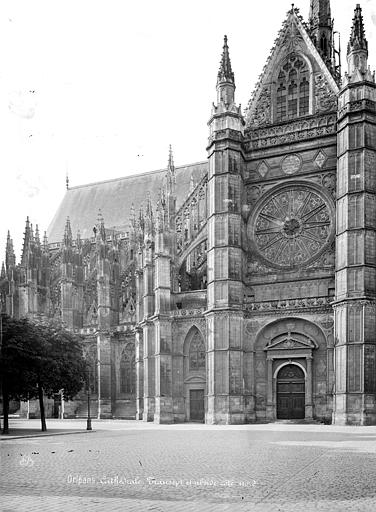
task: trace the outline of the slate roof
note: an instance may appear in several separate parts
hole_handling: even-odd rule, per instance
[[[93,227],[97,221],[99,209],[101,210],[106,228],[122,231],[128,231],[129,227],[130,209],[133,202],[137,214],[141,205],[145,204],[148,192],[150,192],[151,202],[155,205],[167,170],[163,169],[155,171],[69,188],[66,193],[47,231],[49,243],[62,242],[67,217],[69,216],[74,239],[79,228],[82,240],[93,236]],[[207,161],[175,168],[176,180],[177,206],[179,208],[189,193],[191,177],[196,185],[207,171]]]

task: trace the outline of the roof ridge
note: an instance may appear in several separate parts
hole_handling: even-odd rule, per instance
[[[148,171],[136,174],[133,174],[116,178],[94,182],[68,187],[67,192],[75,189],[87,187],[117,181],[138,177],[165,172],[166,172],[166,168],[158,169],[159,170]],[[176,171],[182,168],[192,167],[198,165],[207,164],[207,160],[203,160],[205,161],[201,161],[189,164],[183,165],[175,166],[175,171]]]

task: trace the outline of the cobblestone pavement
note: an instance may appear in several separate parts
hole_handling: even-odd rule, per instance
[[[89,433],[12,439],[2,439],[0,443],[1,470],[0,475],[0,511],[98,511],[107,510],[164,512],[259,511],[376,511],[376,427],[337,428],[329,426],[295,425],[253,425],[231,426],[180,425],[162,426],[133,422],[93,422],[94,431]]]

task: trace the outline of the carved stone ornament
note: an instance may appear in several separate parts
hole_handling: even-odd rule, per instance
[[[302,161],[301,163],[301,158],[297,155],[292,154],[294,155],[289,155],[285,157],[282,161],[281,166],[282,171],[286,174],[288,175],[293,174],[299,171],[301,167]]]
[[[283,334],[278,336],[273,339],[266,345],[265,350],[277,350],[283,349],[287,350],[298,349],[307,349],[305,348],[314,349],[317,347],[317,344],[308,337],[300,333],[293,333],[288,330],[287,334]]]
[[[262,92],[261,92],[253,114],[250,115],[250,123],[254,126],[260,126],[272,123],[271,122],[271,97],[270,86],[263,88]]]
[[[336,109],[336,103],[337,101],[336,96],[332,90],[331,90],[329,85],[325,78],[323,74],[319,74],[315,76],[315,86],[316,108],[316,112],[323,112]]]
[[[248,234],[254,249],[267,262],[278,268],[293,269],[300,266],[309,264],[321,255],[328,247],[334,235],[334,215],[330,201],[323,192],[303,184],[287,185],[273,193],[266,196],[248,222]]]
[[[287,27],[282,41],[282,45],[286,47],[288,53],[294,52],[300,49],[304,43],[303,37],[302,36],[294,20],[291,19],[290,23]]]
[[[263,179],[267,173],[269,169],[266,163],[263,160],[257,169],[257,171],[260,175]]]
[[[321,150],[320,150],[315,159],[315,164],[321,169],[323,166],[325,162],[326,158],[326,154]]]

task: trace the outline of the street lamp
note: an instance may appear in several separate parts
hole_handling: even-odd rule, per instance
[[[90,393],[90,363],[88,360],[87,367],[87,405],[88,409],[87,416],[87,430],[92,430],[91,420],[90,407],[91,398]]]

